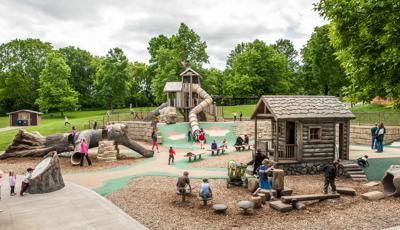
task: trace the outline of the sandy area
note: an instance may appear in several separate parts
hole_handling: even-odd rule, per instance
[[[359,196],[354,197],[344,196],[338,199],[320,202],[308,203],[306,210],[296,210],[286,213],[282,213],[272,210],[267,204],[258,210],[253,210],[251,215],[242,215],[241,211],[236,208],[236,203],[241,200],[250,199],[250,194],[245,189],[237,187],[227,189],[225,180],[211,180],[210,183],[214,193],[213,203],[224,203],[228,205],[227,214],[216,214],[212,211],[211,206],[202,207],[196,195],[189,197],[186,203],[181,203],[181,199],[175,193],[175,178],[157,177],[143,177],[131,181],[125,188],[105,196],[138,221],[151,229],[268,229],[380,229],[400,225],[400,208],[400,198],[387,198],[374,202],[365,201]],[[284,178],[286,186],[293,188],[296,194],[320,193],[323,185],[322,176],[292,176]],[[361,183],[353,182],[346,180],[338,180],[337,185],[352,187],[356,189],[358,194],[368,191]],[[196,187],[194,194],[198,193],[199,180],[191,180]],[[376,187],[372,190],[380,190],[380,187]]]
[[[91,158],[93,166],[89,168],[86,159],[83,167],[76,166],[72,166],[70,162],[70,158],[60,158],[62,173],[75,173],[79,172],[92,171],[102,169],[113,168],[119,166],[132,164],[140,161],[144,159],[144,158],[131,159],[127,159],[119,160],[115,162],[102,162],[92,157]],[[0,169],[7,173],[10,171],[14,171],[18,174],[25,174],[27,168],[30,167],[34,168],[38,164],[39,164],[42,159],[37,157],[26,157],[24,158],[9,158],[4,160],[0,160]]]

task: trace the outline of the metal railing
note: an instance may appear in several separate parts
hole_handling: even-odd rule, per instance
[[[357,117],[351,121],[352,124],[365,125],[372,125],[376,123],[384,123],[384,125],[389,126],[400,126],[400,113],[398,112],[353,112],[353,114]]]

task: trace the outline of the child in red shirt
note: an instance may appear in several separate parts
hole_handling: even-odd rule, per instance
[[[172,158],[172,164],[174,164],[174,155],[176,154],[175,151],[172,146],[170,146],[169,153],[168,165],[170,165],[170,162]]]
[[[199,140],[201,149],[204,149],[203,145],[204,145],[205,140],[205,136],[203,132],[202,131],[199,135],[198,140]]]

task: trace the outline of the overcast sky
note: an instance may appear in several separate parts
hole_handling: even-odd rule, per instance
[[[314,27],[325,24],[324,20],[313,10],[312,3],[317,0],[152,0],[0,0],[0,44],[16,38],[36,38],[50,42],[57,48],[71,45],[79,47],[97,55],[105,55],[110,48],[121,47],[131,61],[148,62],[149,56],[147,49],[148,41],[153,37],[159,34],[171,35],[177,32],[180,22],[184,22],[197,33],[208,45],[207,52],[210,57],[210,66],[224,69],[226,57],[236,44],[253,40],[259,38],[270,44],[281,38],[291,39],[298,50],[304,45],[310,36]]]

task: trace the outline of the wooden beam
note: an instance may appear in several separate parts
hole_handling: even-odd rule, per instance
[[[255,148],[255,152],[256,152],[258,148],[257,143],[257,134],[258,136],[257,131],[258,124],[257,121],[257,115],[255,118],[255,137],[254,138],[255,142],[254,140],[255,145],[254,150]]]
[[[260,119],[271,119],[272,118],[273,120],[274,116],[271,114],[257,114],[256,117]]]
[[[287,196],[282,196],[281,199],[283,203],[291,203],[292,200],[295,199],[298,201],[302,201],[319,200],[332,199],[339,198],[340,196],[340,194],[311,194],[307,195],[303,195]]]

